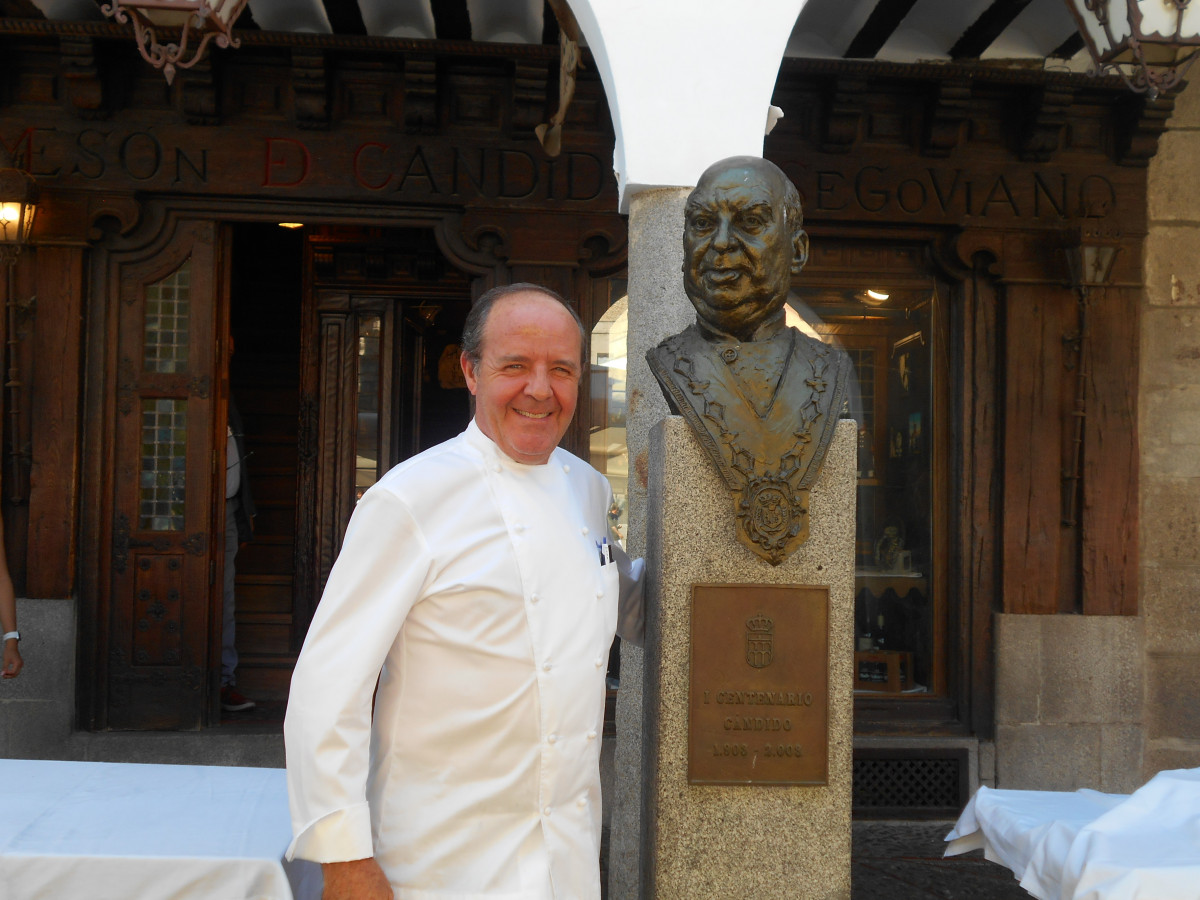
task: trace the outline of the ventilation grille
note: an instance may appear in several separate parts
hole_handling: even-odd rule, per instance
[[[956,817],[966,803],[968,790],[966,751],[938,749],[925,751],[911,750],[856,750],[853,766],[853,813],[858,818],[915,818]]]

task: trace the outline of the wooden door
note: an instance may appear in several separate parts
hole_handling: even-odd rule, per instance
[[[117,265],[115,414],[110,454],[112,567],[104,584],[102,649],[105,668],[102,726],[114,729],[193,729],[207,722],[215,629],[219,626],[219,604],[211,602],[215,584],[220,585],[221,522],[215,506],[214,477],[223,459],[214,440],[214,423],[224,421],[216,384],[216,224],[209,222],[186,222],[179,224],[170,243],[151,258]]]
[[[431,302],[429,292],[419,297],[403,290],[383,295],[321,291],[317,299],[319,339],[320,407],[318,421],[317,583],[323,587],[335,559],[353,508],[364,492],[393,465],[463,431],[471,415],[468,393],[458,365],[458,341],[471,301],[464,295],[456,297],[450,291]]]

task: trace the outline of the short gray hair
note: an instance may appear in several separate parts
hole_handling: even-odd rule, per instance
[[[517,293],[532,292],[541,294],[558,302],[568,311],[578,327],[581,341],[581,365],[586,346],[586,330],[580,317],[573,307],[558,293],[547,287],[535,284],[525,282],[494,287],[483,294],[473,305],[464,324],[461,345],[461,352],[466,355],[473,368],[477,367],[481,359],[483,335],[487,320],[493,307],[499,300]]]

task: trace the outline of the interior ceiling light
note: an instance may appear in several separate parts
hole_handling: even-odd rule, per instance
[[[277,222],[278,227],[290,229],[296,229],[304,227],[304,223],[298,222]]]
[[[890,293],[873,289],[868,289],[864,291],[862,299],[864,303],[873,306],[877,306],[888,301],[890,297]]]

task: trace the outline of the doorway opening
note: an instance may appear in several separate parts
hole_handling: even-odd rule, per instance
[[[471,278],[448,264],[429,229],[317,226],[295,231],[264,222],[232,225],[229,328],[235,351],[230,360],[228,388],[240,411],[244,429],[245,470],[257,509],[254,538],[236,554],[237,690],[257,703],[252,711],[224,715],[225,724],[281,722],[294,663],[358,497],[393,465],[462,431],[470,417],[469,395],[458,365],[458,343],[471,300]]]
[[[296,581],[295,568],[298,503],[300,345],[303,283],[303,234],[271,223],[240,223],[232,226],[230,278],[229,331],[232,342],[228,375],[228,396],[240,412],[244,435],[243,475],[256,508],[253,539],[241,546],[235,557],[235,600],[238,691],[257,702],[253,710],[221,714],[225,722],[281,721],[296,650],[292,641]]]

